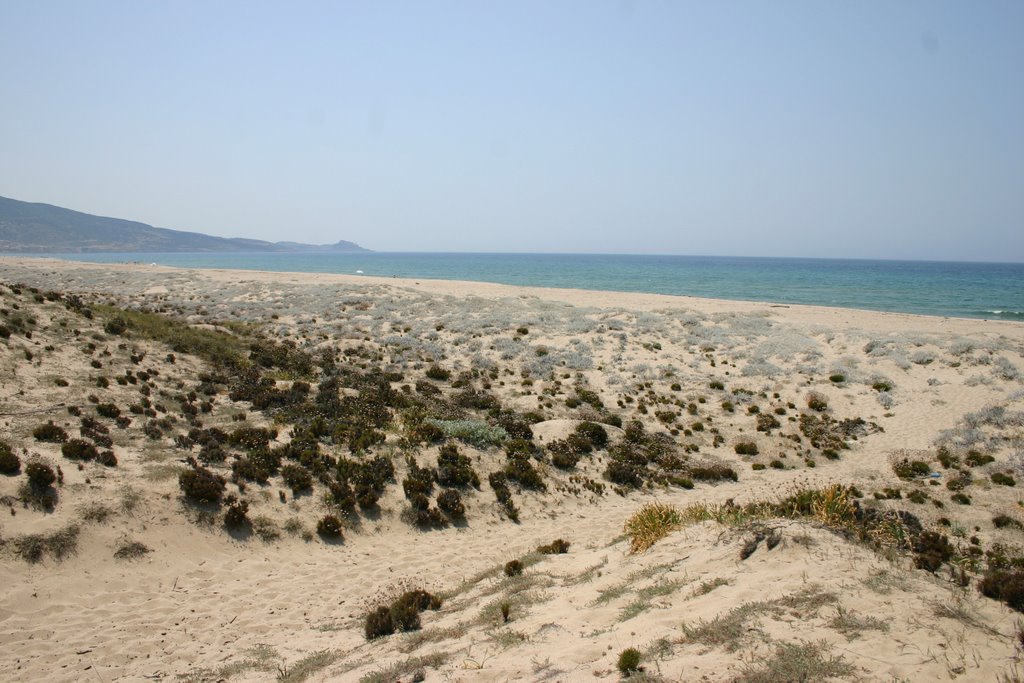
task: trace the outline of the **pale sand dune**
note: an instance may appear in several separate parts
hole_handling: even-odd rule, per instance
[[[38,318],[32,340],[16,334],[0,342],[0,438],[61,465],[66,477],[53,513],[24,509],[15,498],[20,478],[0,477],[0,491],[17,514],[5,517],[2,539],[82,524],[77,554],[29,565],[6,547],[0,557],[0,678],[7,680],[297,680],[314,653],[323,653],[306,681],[353,680],[392,667],[407,682],[422,663],[427,680],[616,680],[618,654],[628,646],[641,649],[647,674],[667,680],[729,681],[771,659],[781,644],[823,643],[824,652],[851,666],[844,680],[994,680],[1016,662],[1014,611],[914,566],[907,554],[884,555],[808,522],[772,520],[783,541],[742,561],[738,552],[756,530],[704,522],[669,535],[644,554],[629,555],[623,522],[644,503],[743,502],[777,498],[795,487],[847,483],[863,489],[863,505],[910,510],[930,529],[944,516],[981,544],[1022,545],[1024,531],[992,527],[996,512],[1024,518],[1014,488],[990,484],[987,474],[1009,469],[1022,440],[1017,426],[990,449],[997,461],[976,470],[970,506],[951,503],[946,487],[897,480],[890,463],[905,453],[934,462],[940,432],[960,426],[964,415],[994,405],[1022,411],[1022,382],[994,358],[1024,370],[1024,324],[650,295],[511,287],[478,283],[236,271],[188,271],[144,265],[98,265],[0,257],[0,281],[86,294],[123,305],[159,307],[204,323],[251,319],[310,346],[353,348],[395,336],[386,361],[403,368],[411,385],[429,364],[413,355],[431,356],[456,372],[486,361],[513,370],[490,383],[503,404],[525,411],[541,407],[547,419],[533,427],[539,445],[566,437],[593,407],[569,407],[549,377],[534,373],[526,386],[519,370],[553,359],[565,392],[581,381],[624,419],[642,418],[649,432],[668,432],[652,414],[669,406],[682,428],[697,420],[681,407],[654,403],[644,416],[622,396],[678,396],[683,405],[703,397],[698,416],[720,430],[725,442],[714,447],[705,431],[699,455],[735,467],[739,481],[614,493],[602,476],[605,454],[583,459],[575,475],[544,464],[548,493],[514,492],[522,523],[507,521],[488,486],[466,493],[467,525],[421,532],[400,519],[406,506],[400,483],[389,486],[378,516],[360,516],[338,545],[285,533],[269,543],[188,522],[175,471],[186,454],[167,436],[155,442],[141,435],[142,419],[126,430],[112,429],[117,468],[88,463],[79,471],[55,445],[34,441],[31,429],[49,417],[77,436],[78,419],[67,414],[66,403],[89,409],[97,375],[155,366],[169,395],[192,388],[204,364],[181,353],[173,366],[162,362],[168,348],[137,339],[125,350],[96,323],[79,318],[63,329],[64,307],[30,303]],[[811,390],[823,393],[836,418],[860,417],[885,429],[854,440],[841,458],[806,467],[785,439],[755,431],[747,406],[798,404],[780,418],[786,431]],[[422,613],[423,630],[366,641],[362,617],[383,598],[413,586],[449,595],[440,611]],[[323,513],[322,490],[280,504],[280,478],[269,487],[248,486],[249,518],[264,515],[281,527],[293,517],[311,531]],[[690,629],[746,606],[734,639],[708,644],[686,634]],[[221,395],[205,423],[232,429],[231,413],[249,409],[249,424],[270,426],[269,418]],[[886,487],[924,491],[945,506],[874,500],[871,494]],[[484,478],[504,461],[500,450],[461,447]],[[127,538],[142,542],[153,551],[132,562],[113,558],[113,551]],[[101,394],[123,408],[138,398],[137,387],[112,385]],[[567,555],[530,556],[536,546],[560,537],[572,542]],[[765,394],[765,399],[712,392],[711,379]],[[83,522],[83,506],[100,502],[112,512],[103,522]],[[504,563],[531,556],[523,577],[505,578]],[[754,458],[735,455],[733,444],[753,439],[761,452]],[[581,488],[571,475],[607,484],[603,497]],[[139,503],[130,513],[120,510],[126,485],[138,492]],[[872,383],[890,381],[893,404],[886,409]],[[89,339],[111,356],[82,354]],[[420,463],[433,463],[437,446],[419,452]],[[133,349],[147,352],[140,366],[126,360]],[[778,458],[786,469],[750,469]],[[497,606],[510,602],[510,623],[503,623]],[[529,330],[517,344],[506,343],[520,326]],[[737,404],[732,414],[717,406],[724,397]],[[402,339],[420,350],[398,351]],[[612,442],[623,432],[609,426]]]

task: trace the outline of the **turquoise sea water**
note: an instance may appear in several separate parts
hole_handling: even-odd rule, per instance
[[[479,281],[519,285],[651,293],[828,306],[946,316],[1024,321],[1024,264],[775,258],[626,255],[418,253],[370,253],[355,254],[300,253],[89,254],[53,255],[63,258],[96,262],[137,261],[172,266],[354,274],[360,271],[365,275]]]

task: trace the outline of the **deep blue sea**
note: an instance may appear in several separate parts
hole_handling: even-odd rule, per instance
[[[61,258],[97,262],[137,261],[172,266],[356,274],[395,277],[481,281],[518,285],[667,294],[726,299],[816,305],[946,316],[1024,321],[1024,264],[735,257],[618,255],[425,253],[392,253],[373,252],[356,254],[298,253],[82,254],[54,255]]]

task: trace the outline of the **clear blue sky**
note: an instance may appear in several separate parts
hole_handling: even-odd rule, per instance
[[[203,2],[0,0],[0,195],[216,235],[323,243],[346,239],[384,251],[604,252],[1024,261],[1024,2],[614,2],[545,0],[540,2]]]

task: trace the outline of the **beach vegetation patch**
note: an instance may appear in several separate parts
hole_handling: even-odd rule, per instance
[[[448,438],[456,438],[476,447],[484,448],[501,444],[509,437],[505,429],[499,426],[493,426],[484,421],[467,419],[443,420],[429,418],[425,422],[438,428]]]
[[[29,534],[16,537],[10,540],[15,553],[20,558],[30,563],[38,563],[48,556],[60,561],[77,552],[80,528],[77,524],[70,524],[64,527],[46,534]]]
[[[101,316],[121,329],[119,334],[149,339],[167,344],[174,352],[191,354],[217,365],[235,366],[244,358],[248,346],[246,337],[207,327],[196,327],[183,320],[155,313],[127,310],[97,303],[93,308]]]

